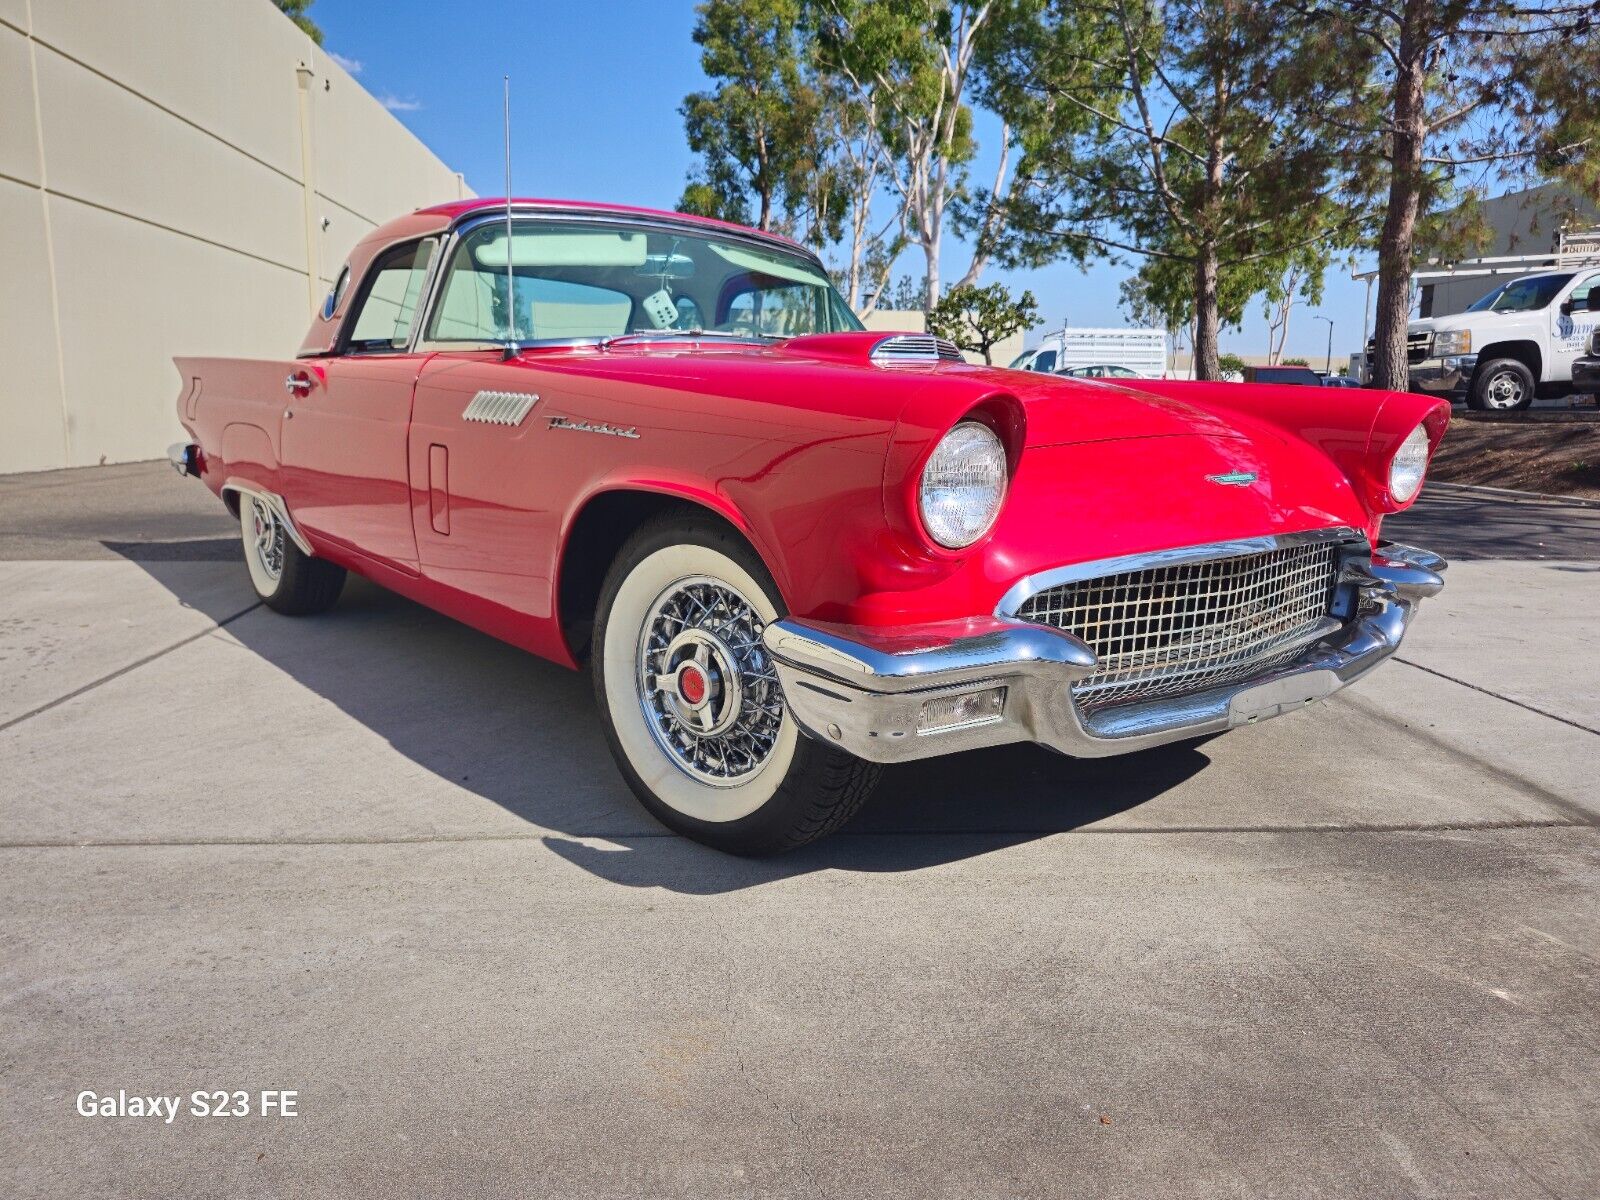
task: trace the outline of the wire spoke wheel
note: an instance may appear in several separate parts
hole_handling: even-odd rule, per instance
[[[251,547],[262,571],[272,580],[277,581],[283,573],[286,538],[285,529],[270,506],[258,497],[251,497],[249,502],[251,510],[250,535],[252,540]]]
[[[637,652],[637,678],[640,703],[653,738],[677,767],[693,779],[718,788],[738,785],[756,775],[771,758],[785,714],[777,674],[761,643],[763,624],[751,603],[733,587],[708,576],[694,576],[673,582],[653,601],[642,627]]]

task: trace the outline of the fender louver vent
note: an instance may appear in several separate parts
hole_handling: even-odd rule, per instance
[[[539,395],[485,390],[478,392],[464,410],[462,420],[509,426],[519,426],[538,401]]]
[[[929,364],[944,361],[960,362],[964,361],[958,348],[947,340],[928,335],[900,334],[885,338],[873,347],[869,357],[875,364],[883,366]]]

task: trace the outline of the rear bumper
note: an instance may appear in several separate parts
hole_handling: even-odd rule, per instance
[[[1367,559],[1352,560],[1345,568],[1344,585],[1357,592],[1356,615],[1343,622],[1333,620],[1288,664],[1242,681],[1187,696],[1123,705],[1084,715],[1072,697],[1072,683],[1091,673],[1098,663],[1092,649],[1076,637],[1049,626],[995,617],[895,629],[867,629],[784,619],[769,625],[763,639],[774,661],[791,711],[809,733],[872,762],[897,762],[1016,742],[1033,742],[1074,757],[1105,757],[1211,734],[1299,709],[1356,681],[1395,652],[1421,600],[1440,591],[1445,563],[1436,554],[1387,544]],[[933,732],[922,731],[934,702],[1000,690],[1001,696],[973,706],[973,723]]]
[[[185,476],[196,476],[200,475],[199,462],[199,446],[193,443],[180,442],[169,446],[167,453],[170,462],[178,474]]]

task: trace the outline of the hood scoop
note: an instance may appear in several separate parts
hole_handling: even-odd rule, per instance
[[[929,335],[902,333],[884,337],[872,347],[868,357],[874,365],[885,367],[935,364],[941,362],[963,362],[963,357],[955,344],[945,339]]]

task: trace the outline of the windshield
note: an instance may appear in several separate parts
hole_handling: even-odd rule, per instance
[[[1489,293],[1470,306],[1466,311],[1520,312],[1544,309],[1574,276],[1568,273],[1535,276],[1517,279]]]
[[[428,341],[472,343],[600,338],[697,330],[762,340],[863,329],[819,266],[802,254],[728,238],[618,223],[514,220],[508,256],[506,228],[499,220],[478,226],[461,238],[452,252],[427,333]],[[507,327],[507,291],[514,292],[514,326]],[[514,282],[507,280],[508,257]]]

